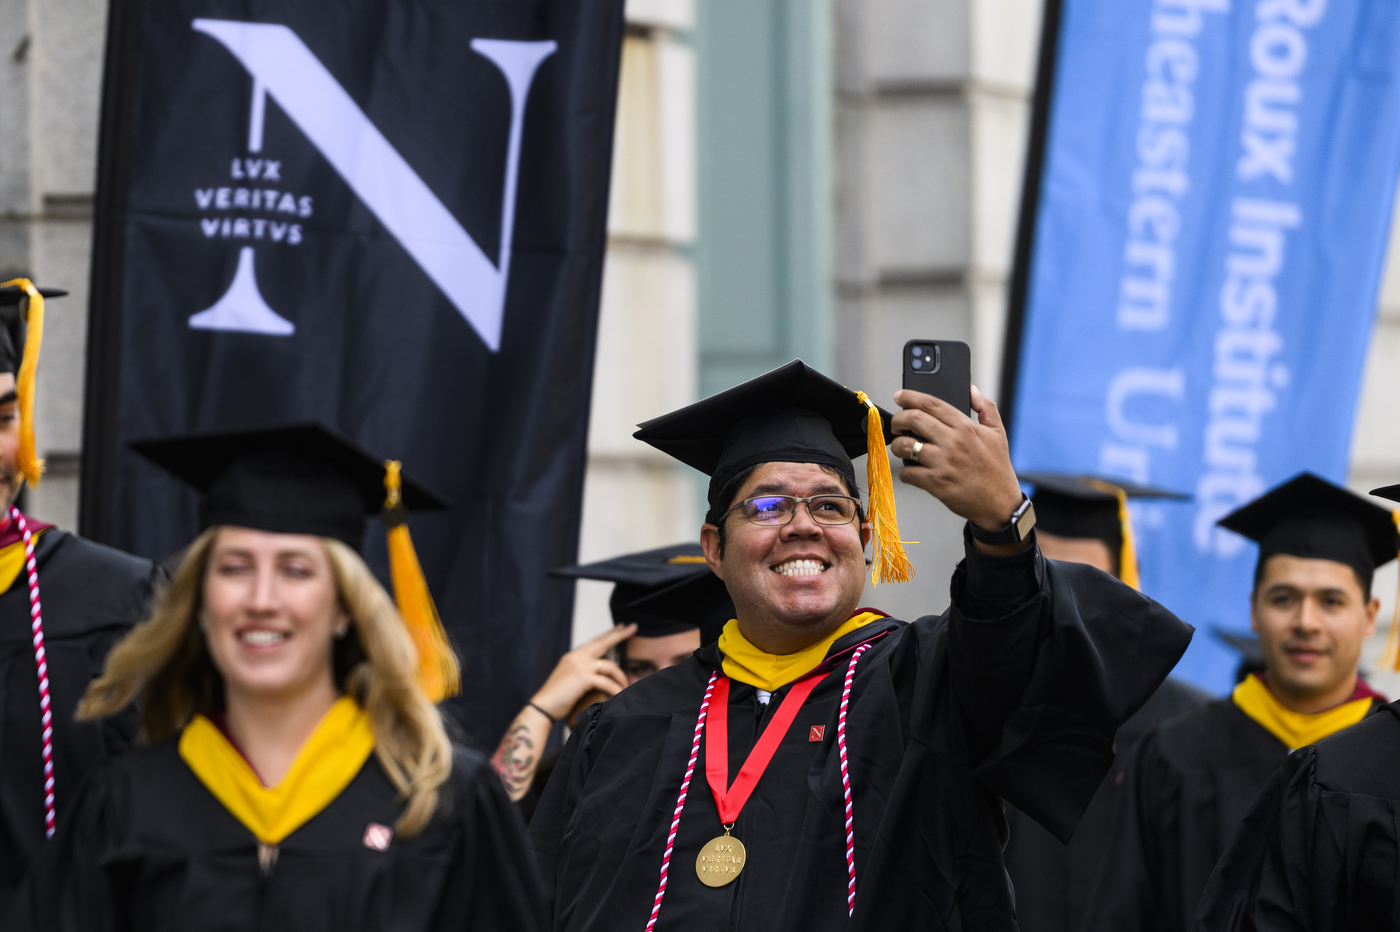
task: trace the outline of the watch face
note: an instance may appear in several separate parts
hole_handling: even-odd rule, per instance
[[[1014,520],[1018,541],[1025,541],[1036,525],[1036,517],[1033,504],[1027,499],[1024,512]]]

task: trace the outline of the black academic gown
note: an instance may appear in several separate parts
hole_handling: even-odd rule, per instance
[[[1210,694],[1178,679],[1167,678],[1143,707],[1120,728],[1115,738],[1117,758],[1086,810],[1068,846],[1012,804],[1005,805],[1010,837],[1003,856],[1014,887],[1017,920],[1022,932],[1078,932],[1098,877],[1111,833],[1116,799],[1121,791],[1132,748],[1146,732],[1171,719],[1198,708],[1211,700]]]
[[[1225,697],[1167,723],[1143,737],[1132,757],[1125,781],[1128,790],[1120,795],[1099,881],[1083,928],[1088,932],[1101,930],[1175,932],[1189,931],[1211,872],[1258,794],[1290,752],[1288,747],[1250,718],[1230,699]]]
[[[1357,725],[1291,755],[1268,782],[1228,846],[1206,888],[1195,928],[1208,932],[1281,930],[1317,932],[1400,929],[1400,740],[1400,710],[1394,702]]]
[[[544,927],[541,892],[525,843],[521,818],[483,755],[458,748],[437,815],[421,833],[410,838],[394,837],[387,851],[369,847],[364,841],[370,822],[393,827],[404,805],[373,755],[339,797],[280,843],[275,864],[261,869],[255,837],[223,807],[179,757],[177,739],[172,738],[115,758],[95,769],[55,839],[18,897],[5,932],[382,932],[497,930],[536,932]]]
[[[153,563],[51,528],[40,535],[36,549],[54,731],[56,819],[60,825],[67,816],[83,776],[93,764],[127,748],[137,729],[135,712],[96,722],[73,722],[75,709],[89,682],[101,672],[108,650],[147,613],[158,569]],[[31,630],[30,599],[27,574],[23,571],[0,597],[0,916],[5,910],[45,839],[41,714]]]
[[[883,929],[1015,929],[1011,894],[1000,856],[1006,833],[999,797],[1006,797],[1066,839],[1111,763],[1113,734],[1163,680],[1189,642],[1190,628],[1155,603],[1100,571],[1080,565],[1045,562],[1035,550],[1003,559],[971,553],[953,576],[953,604],[947,612],[908,624],[882,619],[836,642],[827,655],[833,670],[810,695],[732,829],[747,847],[748,863],[736,881],[720,889],[701,886],[695,871],[696,855],[722,828],[704,776],[704,746],[680,821],[657,932]],[[653,674],[588,713],[572,735],[531,823],[531,841],[542,868],[555,930],[596,932],[645,928],[656,896],[663,853],[707,681],[723,657],[711,644],[685,662]],[[847,724],[858,881],[854,917],[848,919],[843,795],[837,744],[837,716],[847,659],[855,645],[879,634],[857,668]],[[729,772],[731,780],[790,688],[759,704],[754,687],[732,682],[729,706]],[[821,740],[812,742],[814,724],[824,726]]]

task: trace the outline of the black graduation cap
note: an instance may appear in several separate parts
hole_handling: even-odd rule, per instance
[[[670,619],[676,623],[700,630],[702,645],[717,641],[725,624],[736,616],[735,606],[723,581],[712,572],[697,574],[660,589],[632,603],[627,607],[632,611]]]
[[[1032,498],[1036,512],[1036,527],[1048,533],[1071,538],[1101,539],[1115,549],[1121,545],[1122,533],[1118,492],[1130,499],[1152,499],[1187,500],[1191,496],[1122,480],[1076,474],[1031,472],[1017,474],[1021,481],[1034,487]]]
[[[1349,491],[1308,472],[1304,471],[1221,519],[1217,524],[1259,543],[1259,561],[1282,554],[1305,558],[1332,560],[1353,567],[1367,589],[1375,569],[1397,556],[1400,540],[1392,513]]]
[[[200,511],[201,528],[224,524],[282,533],[312,534],[337,539],[358,550],[364,539],[366,517],[380,512],[386,501],[386,462],[317,421],[269,426],[212,430],[130,442],[131,448],[203,494]],[[448,506],[434,491],[403,475],[401,496],[403,507],[409,511],[442,510]]]
[[[659,637],[699,628],[699,623],[680,620],[667,613],[635,608],[633,604],[678,582],[702,575],[717,579],[706,563],[699,543],[684,543],[620,556],[590,564],[565,567],[551,571],[550,576],[591,579],[615,584],[609,603],[614,622],[618,624],[638,624],[638,636]]]
[[[1134,587],[1138,586],[1138,571],[1130,521],[1126,503],[1129,498],[1185,500],[1190,496],[1116,478],[1112,479],[1089,475],[1035,472],[1017,474],[1021,482],[1034,486],[1032,498],[1036,514],[1036,528],[1050,534],[1070,538],[1102,540],[1118,558],[1120,578]]]
[[[221,429],[133,441],[130,447],[201,493],[200,528],[225,524],[278,533],[307,534],[334,538],[357,550],[363,542],[367,515],[381,514],[386,530],[390,575],[396,606],[418,654],[418,683],[430,700],[437,703],[460,690],[460,668],[434,604],[408,531],[404,511],[442,510],[448,506],[435,492],[403,475],[399,462],[378,458],[319,422]]]
[[[18,305],[27,292],[21,284],[7,284],[0,287],[0,371],[18,375],[26,342],[28,320],[20,311]],[[67,290],[35,287],[35,291],[43,298],[61,297],[68,294]]]
[[[866,454],[872,523],[876,540],[875,571],[882,580],[906,581],[913,574],[900,544],[886,447],[893,439],[889,413],[870,402],[865,394],[851,390],[798,360],[678,410],[640,424],[634,437],[710,476],[708,501],[712,518],[722,513],[729,503],[719,499],[727,484],[750,468],[768,462],[811,463],[834,468],[856,490],[853,459]]]
[[[1221,628],[1215,627],[1211,629],[1215,637],[1237,652],[1241,656],[1236,672],[1236,683],[1242,682],[1249,673],[1266,671],[1263,652],[1256,635],[1252,633],[1231,632]]]

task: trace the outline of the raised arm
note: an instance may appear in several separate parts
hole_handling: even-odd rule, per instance
[[[512,801],[519,801],[529,789],[550,731],[556,721],[564,720],[587,694],[598,692],[609,698],[628,686],[625,674],[606,654],[619,644],[636,633],[636,625],[619,625],[564,655],[541,688],[510,724],[491,761]]]

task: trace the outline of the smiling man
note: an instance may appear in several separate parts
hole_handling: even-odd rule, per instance
[[[1004,797],[1066,839],[1112,760],[1112,734],[1150,695],[1185,649],[1191,630],[1153,602],[1097,569],[1042,561],[995,406],[974,393],[975,421],[933,397],[901,391],[903,410],[889,421],[852,392],[797,361],[641,427],[636,436],[711,476],[702,542],[709,565],[725,584],[737,610],[716,642],[588,711],[568,742],[531,825],[531,839],[545,878],[556,930],[764,930],[1015,928],[1013,897],[1000,857],[1006,831],[999,798]],[[918,462],[901,470],[901,480],[927,490],[965,520],[966,558],[953,575],[951,608],[907,624],[858,606],[872,536],[878,569],[899,552],[884,447],[895,434],[892,453]],[[861,499],[852,458],[871,454],[873,515]]]
[[[1250,608],[1266,671],[1245,677],[1229,698],[1217,700],[1150,731],[1139,744],[1128,769],[1098,887],[1085,928],[1091,930],[1191,930],[1208,878],[1256,796],[1291,751],[1313,744],[1356,723],[1386,702],[1357,675],[1363,642],[1374,631],[1379,602],[1370,591],[1375,568],[1395,558],[1400,541],[1390,512],[1311,474],[1302,473],[1218,522],[1260,544]]]
[[[1207,886],[1197,918],[1197,928],[1210,932],[1284,930],[1295,932],[1362,929],[1383,930],[1400,928],[1396,891],[1400,889],[1400,843],[1395,828],[1395,814],[1400,805],[1400,703],[1390,703],[1362,723],[1289,757],[1261,792],[1225,852]],[[1400,484],[1370,491],[1372,495],[1400,502]],[[1395,653],[1400,632],[1392,630],[1389,661],[1400,671],[1400,656]]]
[[[34,454],[33,426],[23,418],[32,409],[39,340],[27,325],[42,322],[41,304],[30,300],[20,285],[0,286],[0,917],[35,859],[53,822],[63,820],[65,807],[90,766],[127,747],[138,728],[134,712],[100,722],[74,722],[73,713],[89,682],[100,673],[108,651],[148,609],[157,570],[152,563],[88,541],[22,514],[14,506],[26,481],[37,480],[40,466]],[[26,572],[26,533],[33,548],[35,573]],[[60,296],[66,292],[33,290],[41,295]]]

